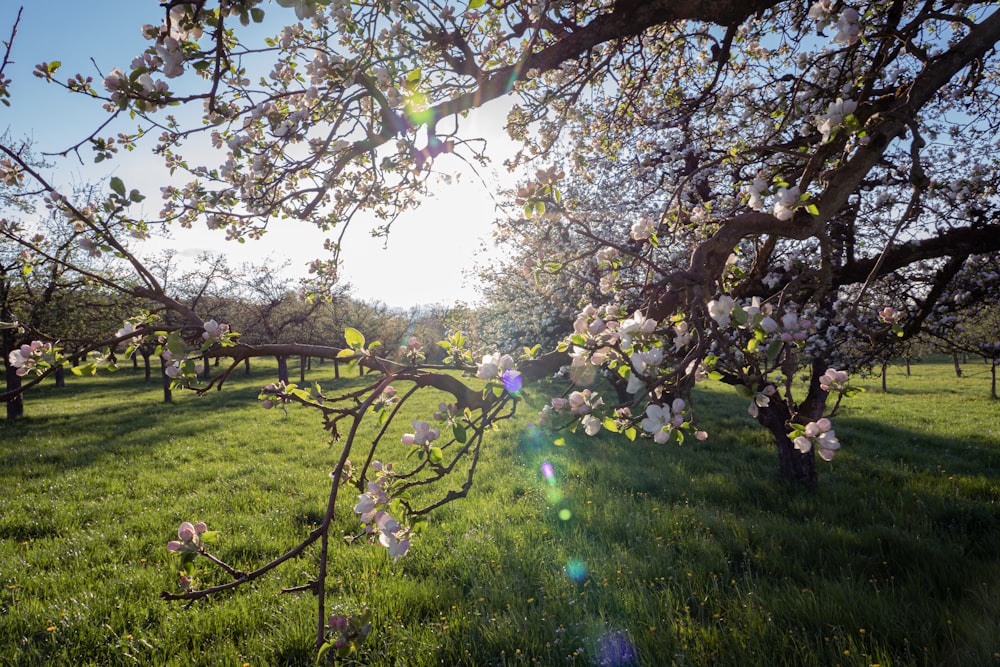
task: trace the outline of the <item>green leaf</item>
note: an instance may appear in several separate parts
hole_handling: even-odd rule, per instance
[[[168,337],[167,335],[167,348],[171,354],[183,354],[186,350],[185,346],[180,334],[173,330]]]
[[[753,353],[757,349],[758,345],[758,341],[755,337],[749,340],[746,348],[747,352]]]
[[[322,663],[325,655],[333,648],[334,642],[332,641],[326,641],[319,649],[317,656],[317,662]]]
[[[121,197],[125,198],[126,192],[125,186],[121,178],[117,177],[112,177],[110,180],[110,186],[113,191]]]
[[[606,430],[617,433],[619,429],[617,422],[611,417],[606,417],[603,421],[603,425]]]
[[[355,349],[360,349],[364,347],[365,343],[365,337],[361,332],[351,327],[346,327],[344,332],[345,340],[349,346]]]
[[[754,392],[751,388],[744,385],[736,385],[735,388],[739,395],[745,398],[750,398],[754,396]]]
[[[254,23],[261,23],[264,19],[265,14],[264,11],[258,8],[251,8],[250,13],[251,17]]]
[[[217,541],[219,533],[219,531],[205,531],[207,532],[201,533],[200,538],[203,543],[213,543]]]
[[[421,446],[417,445],[412,445],[406,454],[406,458],[411,458],[415,454],[423,451]]]
[[[814,204],[809,204],[805,207],[807,212],[814,216],[819,216],[819,211],[818,207]]]
[[[635,442],[637,435],[637,431],[634,427],[630,427],[625,430],[625,434],[627,438],[631,441]]]
[[[456,441],[461,444],[465,444],[467,441],[467,432],[464,426],[457,424],[453,424],[453,434]]]
[[[429,459],[431,463],[437,464],[442,462],[444,458],[442,449],[439,447],[433,447],[433,446],[429,448]]]
[[[469,9],[477,9],[481,7],[485,4],[485,0],[470,0],[468,5]]]
[[[723,374],[718,371],[713,370],[708,373],[709,378],[716,381],[720,380],[724,377]]]
[[[352,357],[357,353],[352,349],[343,349],[337,354],[337,358],[341,358]]]
[[[558,446],[560,447],[565,445],[566,444],[565,439],[560,437],[561,438],[558,438],[553,441],[553,445]]]
[[[782,348],[783,344],[780,339],[775,339],[768,345],[767,352],[767,358],[769,362],[773,362],[779,354]]]

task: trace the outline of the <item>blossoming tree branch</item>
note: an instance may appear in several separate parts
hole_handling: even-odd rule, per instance
[[[250,356],[301,354],[354,360],[374,373],[370,386],[338,396],[282,383],[261,390],[264,408],[297,403],[317,411],[334,434],[346,434],[323,522],[299,546],[254,572],[238,572],[207,551],[216,535],[203,523],[184,522],[169,547],[183,559],[186,589],[167,597],[192,599],[255,579],[317,541],[323,552],[318,578],[302,587],[319,595],[318,643],[327,651],[348,651],[372,629],[367,616],[324,618],[323,587],[330,524],[343,483],[359,489],[354,507],[368,535],[399,558],[409,550],[413,527],[430,509],[467,493],[489,427],[511,414],[522,383],[559,370],[574,383],[536,418],[538,428],[615,432],[656,446],[711,438],[711,425],[698,423],[690,393],[696,382],[712,379],[731,385],[746,399],[748,414],[773,434],[782,476],[805,487],[817,484],[817,457],[830,460],[841,445],[830,419],[851,388],[848,375],[952,313],[997,296],[1000,280],[968,282],[980,266],[994,266],[1000,241],[997,213],[997,54],[1000,14],[991,3],[821,0],[811,5],[777,0],[723,1],[328,0],[169,0],[137,34],[145,43],[133,61],[96,76],[62,72],[59,62],[39,63],[34,74],[108,110],[108,122],[60,153],[105,161],[122,149],[148,148],[190,181],[163,189],[163,206],[156,219],[131,213],[144,196],[117,177],[103,196],[80,202],[57,191],[19,144],[0,144],[0,181],[20,201],[37,201],[62,214],[85,252],[113,254],[131,267],[131,282],[95,274],[91,278],[148,300],[181,322],[165,327],[148,314],[64,357],[57,342],[26,331],[6,360],[15,377],[45,373],[90,354],[98,367],[116,345],[156,344],[175,383],[194,384],[194,359],[205,353],[229,357],[233,364],[198,388],[220,387],[237,363]],[[386,233],[400,213],[419,204],[442,154],[482,161],[489,149],[462,132],[462,115],[507,94],[515,99],[505,129],[524,145],[513,167],[535,171],[515,193],[499,229],[524,263],[508,280],[570,286],[579,314],[555,351],[535,359],[514,359],[511,350],[486,350],[477,364],[461,333],[444,342],[448,366],[478,376],[475,384],[423,363],[422,341],[406,341],[390,360],[351,329],[342,348],[244,344],[226,325],[186,307],[166,291],[125,242],[160,225],[207,226],[239,241],[282,232],[282,219],[304,219],[331,233],[327,255],[310,265],[314,298],[335,282],[342,232],[360,210],[377,214]],[[437,412],[400,429],[396,418],[411,392],[433,387],[452,396]],[[21,263],[53,261],[28,225],[4,219],[0,234],[21,249]],[[444,482],[461,467],[464,483],[424,508],[409,505],[405,490]],[[409,468],[375,457],[386,436],[406,443],[419,463]],[[195,565],[204,558],[230,574],[231,584],[198,588]],[[366,418],[379,423],[379,437],[362,453],[354,436]],[[276,25],[271,37],[254,44],[252,23]],[[209,144],[215,149],[211,161],[194,161],[187,151]],[[110,134],[108,128],[128,117],[140,129]]]

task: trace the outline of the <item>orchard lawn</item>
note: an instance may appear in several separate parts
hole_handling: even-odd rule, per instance
[[[944,359],[914,365],[912,377],[890,366],[889,395],[880,393],[878,378],[861,382],[869,391],[847,402],[833,423],[844,447],[831,464],[822,463],[820,489],[807,493],[781,484],[767,434],[749,420],[744,400],[722,385],[708,386],[697,396],[700,420],[711,438],[676,446],[575,433],[559,448],[524,429],[544,400],[543,388],[533,389],[516,417],[491,438],[470,496],[438,510],[407,556],[394,563],[383,548],[358,541],[337,546],[332,562],[331,613],[374,612],[374,628],[357,660],[360,665],[1000,665],[1000,402],[990,400],[988,368],[970,362],[960,380]],[[307,410],[262,410],[256,400],[258,388],[271,380],[274,368],[258,365],[250,379],[238,374],[226,389],[199,398],[186,393],[163,405],[160,390],[131,369],[29,394],[25,419],[0,426],[0,665],[314,665],[314,601],[309,594],[279,592],[306,582],[315,570],[314,551],[249,586],[189,607],[159,599],[160,591],[178,588],[178,557],[165,549],[181,521],[205,521],[221,534],[212,551],[238,568],[259,565],[294,545],[320,518],[338,451]],[[360,528],[349,493],[340,504],[337,534],[354,535]],[[308,378],[332,386],[332,370],[321,365]],[[203,570],[204,583],[220,581],[223,573]]]

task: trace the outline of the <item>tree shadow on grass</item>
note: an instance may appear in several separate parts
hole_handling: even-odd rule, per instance
[[[982,632],[967,627],[968,636],[948,632],[940,618],[996,618],[1000,605],[983,600],[982,587],[1000,584],[1000,443],[967,441],[922,431],[892,427],[860,415],[838,417],[837,428],[844,446],[832,463],[820,462],[820,487],[812,491],[794,487],[778,478],[776,454],[769,435],[746,417],[745,401],[715,392],[699,405],[701,417],[713,427],[709,441],[660,446],[648,441],[629,442],[623,438],[572,436],[558,453],[523,441],[523,457],[536,460],[554,456],[571,481],[568,493],[580,495],[594,488],[607,489],[608,512],[592,512],[585,522],[552,521],[564,534],[575,533],[610,557],[622,550],[648,554],[643,577],[659,572],[710,571],[737,589],[758,591],[756,601],[772,609],[774,621],[785,628],[829,635],[830,624],[867,629],[867,636],[904,661],[912,638],[925,632],[929,652],[947,662],[984,657],[995,623]],[[821,622],[808,611],[818,590],[831,591]],[[710,613],[704,620],[706,631],[718,620]],[[650,549],[660,539],[668,548]],[[587,512],[580,501],[572,509]]]

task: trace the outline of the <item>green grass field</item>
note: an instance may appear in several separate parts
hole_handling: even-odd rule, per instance
[[[712,435],[708,441],[664,446],[609,437],[570,436],[564,448],[527,435],[523,427],[544,399],[540,392],[490,440],[470,497],[441,508],[405,558],[394,564],[382,548],[337,541],[333,550],[328,602],[336,613],[372,608],[376,623],[358,663],[384,665],[1000,665],[1000,402],[990,400],[988,368],[970,363],[961,380],[944,361],[914,365],[912,377],[890,367],[888,395],[878,391],[879,379],[863,382],[869,391],[847,403],[833,422],[844,447],[832,463],[821,462],[821,488],[811,493],[790,488],[776,479],[776,454],[733,391],[715,384],[699,394],[699,416]],[[301,409],[262,411],[254,398],[273,370],[260,365],[249,379],[239,374],[221,394],[179,396],[169,405],[132,370],[93,379],[70,378],[66,389],[44,387],[28,396],[25,420],[0,423],[0,665],[313,665],[314,601],[309,594],[281,594],[280,588],[305,583],[315,570],[315,550],[247,587],[190,606],[159,600],[159,591],[177,586],[177,559],[164,548],[182,520],[203,520],[222,535],[212,551],[239,568],[259,566],[298,542],[320,518],[339,449],[331,446],[315,415]],[[353,492],[342,499],[335,535],[358,532]],[[330,371],[309,375],[328,387]],[[555,472],[550,481],[540,471],[547,460]]]

